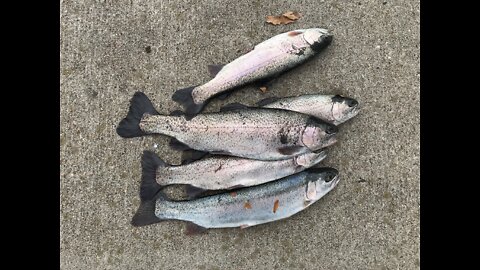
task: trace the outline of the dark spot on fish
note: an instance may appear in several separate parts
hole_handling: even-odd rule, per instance
[[[339,103],[344,101],[345,98],[340,95],[336,94],[338,95],[336,95],[331,98],[332,102],[336,103],[339,102]]]
[[[151,46],[146,46],[145,48],[145,52],[149,54],[151,53]]]
[[[244,203],[244,208],[247,209],[251,209],[252,207],[250,203],[248,202],[250,201],[248,201]]]
[[[387,3],[387,1],[385,1],[381,4],[386,5]]]
[[[368,181],[362,178],[361,178],[356,182],[361,183],[367,182]]]
[[[279,200],[277,200],[279,199],[275,200],[273,208],[273,213],[277,213],[276,212],[279,206]]]
[[[288,130],[286,130],[282,127],[279,132],[278,134],[280,138],[280,142],[283,144],[287,144],[288,142]]]
[[[292,31],[288,33],[288,36],[293,36],[291,37],[296,36],[302,33],[303,32],[297,31]]]
[[[216,169],[214,171],[215,173],[221,169],[222,168],[222,164],[220,164],[220,166]]]
[[[305,46],[304,48],[299,49],[299,51],[294,54],[300,56],[304,54],[305,49],[306,50]]]

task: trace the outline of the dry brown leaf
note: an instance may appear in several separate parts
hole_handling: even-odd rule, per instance
[[[296,20],[298,20],[301,16],[301,14],[297,12],[289,11],[288,11],[283,14],[278,16],[267,16],[266,22],[274,25],[287,24],[292,23]]]
[[[262,93],[266,93],[268,89],[266,88],[268,87],[263,86],[261,87],[260,88],[260,89]]]
[[[277,213],[276,212],[279,206],[279,200],[277,200],[279,199],[275,200],[273,209],[273,213]]]
[[[244,208],[246,209],[250,209],[253,207],[251,205],[248,201],[244,203]]]
[[[295,11],[288,11],[285,13],[281,15],[289,19],[294,20],[298,20],[301,16],[301,14]]]

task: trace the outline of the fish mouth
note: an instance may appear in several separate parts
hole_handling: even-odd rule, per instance
[[[328,183],[330,183],[330,187],[333,188],[339,183],[340,179],[339,175],[337,175]]]

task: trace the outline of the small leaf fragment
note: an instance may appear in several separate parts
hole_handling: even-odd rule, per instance
[[[288,11],[285,13],[281,15],[291,20],[298,20],[301,16],[301,14],[295,11]]]
[[[275,200],[273,209],[273,213],[277,213],[276,212],[279,206],[279,200],[277,200],[279,199]]]
[[[288,24],[292,23],[297,20],[301,17],[301,14],[297,12],[292,11],[288,11],[284,13],[284,14],[276,16],[272,16],[270,15],[266,17],[266,22],[269,23],[274,24],[272,25]]]
[[[252,208],[251,204],[247,201],[246,203],[245,201],[244,208],[247,209],[251,209]]]
[[[266,93],[268,89],[267,88],[266,86],[262,86],[261,88],[260,86],[260,90],[262,93]]]

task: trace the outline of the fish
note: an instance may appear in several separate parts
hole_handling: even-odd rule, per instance
[[[280,98],[276,97],[272,97],[261,100],[256,105],[263,108],[270,108],[294,111],[313,116],[331,124],[339,125],[356,116],[359,111],[358,103],[355,99],[338,95],[330,95],[309,94],[304,95]],[[227,110],[251,108],[253,107],[239,103],[231,103],[224,106],[220,109],[222,111]]]
[[[326,149],[317,153],[311,152],[296,156],[289,159],[270,161],[255,160],[228,156],[214,155],[182,165],[172,165],[165,162],[157,155],[153,152],[147,150],[143,152],[141,161],[142,169],[142,180],[141,185],[143,200],[152,199],[155,194],[165,186],[179,184],[191,186],[187,191],[190,198],[194,198],[208,190],[221,190],[252,186],[258,185],[278,179],[300,172],[317,164],[323,160],[326,156]]]
[[[193,149],[210,153],[262,160],[279,160],[318,150],[330,146],[336,142],[337,126],[327,123],[317,118],[296,112],[276,109],[254,108],[250,109],[215,112],[200,114],[189,120],[182,115],[160,115],[146,95],[141,92],[136,92],[131,100],[129,111],[127,115],[119,124],[116,130],[118,135],[125,138],[144,136],[150,134],[163,134],[174,138],[172,146],[179,150]]]
[[[318,28],[309,28],[290,31],[275,36],[258,44],[249,52],[239,57],[226,65],[213,65],[209,66],[209,70],[213,78],[204,84],[190,87],[178,90],[172,95],[172,100],[180,104],[184,107],[186,116],[191,117],[201,112],[210,99],[220,95],[224,97],[229,94],[224,92],[233,90],[241,86],[255,82],[265,83],[285,72],[303,63],[317,54],[330,44],[333,37],[326,29]]]
[[[279,180],[260,185],[240,189],[233,192],[223,193],[192,200],[177,201],[171,200],[162,192],[158,192],[152,200],[141,200],[141,204],[130,223],[135,227],[148,225],[168,220],[177,220],[186,221],[190,226],[190,233],[200,232],[214,228],[244,228],[288,218],[310,206],[336,187],[340,179],[338,170],[328,167],[321,168],[311,168],[300,173],[288,176]]]

